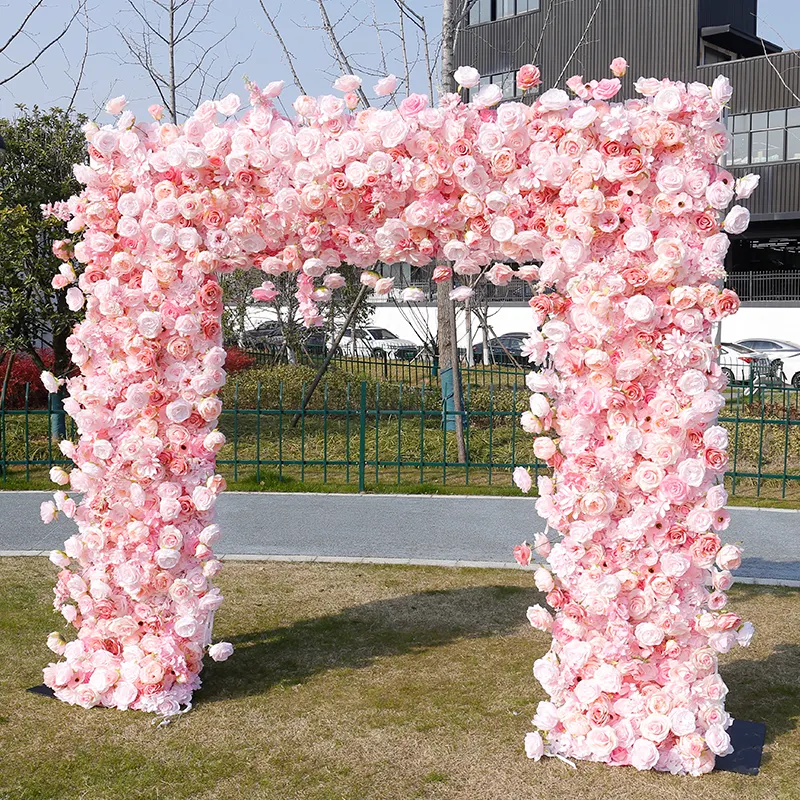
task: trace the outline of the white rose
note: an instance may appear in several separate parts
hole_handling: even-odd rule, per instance
[[[699,459],[686,459],[678,465],[677,470],[679,477],[689,486],[694,487],[698,487],[702,484],[706,470],[704,463]]]
[[[500,102],[503,98],[502,90],[496,84],[490,84],[481,88],[476,96],[471,103],[478,108],[489,108]]]
[[[694,714],[686,708],[676,708],[669,714],[670,720],[670,726],[673,733],[677,736],[684,736],[694,733],[696,729],[696,719]]]
[[[170,569],[174,567],[180,559],[181,554],[179,550],[162,548],[156,551],[155,555],[156,563],[163,569]]]
[[[722,726],[717,724],[709,726],[705,734],[706,743],[711,751],[718,756],[722,756],[727,755],[733,752],[729,735]]]
[[[514,221],[510,218],[505,216],[499,216],[493,221],[490,229],[492,237],[495,241],[502,242],[508,242],[513,238],[515,231]]]
[[[546,111],[554,111],[566,109],[569,105],[569,98],[568,93],[560,89],[553,88],[543,93],[540,98],[539,103]]]
[[[617,434],[616,443],[618,448],[626,452],[635,452],[641,447],[643,439],[641,431],[635,427],[626,425],[621,428]]]
[[[469,66],[460,66],[454,73],[454,78],[459,86],[466,88],[473,88],[479,85],[481,76],[476,68]]]
[[[534,393],[530,399],[530,409],[533,414],[538,417],[546,417],[551,411],[551,407],[548,399],[542,393]]]
[[[672,84],[659,90],[656,94],[653,103],[653,108],[659,113],[666,116],[679,112],[681,110],[683,102],[679,89]]]
[[[749,197],[758,186],[760,181],[760,175],[751,173],[741,177],[737,180],[735,185],[736,199],[745,199]]]
[[[662,642],[664,638],[664,633],[662,629],[653,623],[644,622],[638,624],[635,629],[635,636],[639,644],[644,647],[652,647],[656,646]]]
[[[623,236],[623,241],[627,249],[632,252],[641,252],[647,250],[650,246],[652,242],[652,235],[649,230],[641,226],[637,226],[629,229]]]
[[[750,219],[750,212],[746,207],[736,205],[732,208],[727,215],[723,223],[723,227],[728,233],[739,234],[745,231],[749,225]]]
[[[63,383],[63,379],[57,379],[52,372],[46,371],[41,372],[41,380],[44,386],[49,393],[54,393],[58,392],[59,388]]]
[[[678,388],[687,395],[693,396],[698,395],[705,391],[707,387],[707,378],[703,373],[697,370],[690,369],[685,372],[678,381]]]
[[[733,91],[732,87],[727,77],[723,75],[719,75],[714,81],[711,87],[711,95],[714,100],[721,104],[726,104],[731,98]]]
[[[137,327],[140,334],[146,338],[156,338],[161,332],[163,328],[161,315],[157,312],[142,312],[137,319]]]
[[[228,642],[220,642],[212,645],[208,648],[208,654],[213,660],[218,662],[227,660],[233,652],[233,646]]]
[[[651,299],[645,295],[635,295],[627,301],[625,308],[625,315],[630,319],[639,323],[646,323],[651,321],[655,315],[655,305]]]
[[[166,410],[166,417],[172,422],[177,423],[181,423],[187,420],[190,416],[192,412],[192,404],[187,401],[182,399],[179,399],[167,405]]]

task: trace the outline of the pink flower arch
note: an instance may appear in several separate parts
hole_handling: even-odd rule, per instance
[[[214,504],[225,483],[215,472],[215,456],[225,439],[217,429],[226,355],[221,345],[222,294],[216,275],[237,269],[260,268],[268,277],[256,296],[269,302],[275,295],[269,277],[293,272],[305,324],[319,324],[319,308],[342,283],[339,265],[435,264],[434,279],[485,272],[490,281],[524,280],[537,285],[525,355],[544,367],[530,373],[531,409],[521,420],[554,477],[540,478],[537,511],[561,537],[554,545],[544,534],[517,549],[518,560],[544,559],[534,578],[556,615],[537,605],[528,611],[533,626],[553,633],[552,647],[533,669],[551,700],[540,703],[526,746],[529,756],[554,755],[693,774],[706,772],[729,747],[724,684],[717,673],[716,654],[748,642],[753,630],[724,604],[741,553],[718,536],[728,525],[723,484],[727,437],[715,423],[725,383],[710,336],[711,324],[737,309],[737,296],[720,288],[728,238],[747,226],[747,211],[736,205],[720,225],[720,211],[752,189],[752,180],[739,184],[719,163],[728,139],[719,117],[731,91],[724,77],[709,86],[639,79],[639,99],[613,104],[619,80],[569,81],[576,97],[552,88],[530,103],[504,102],[484,91],[470,104],[449,93],[433,108],[425,95],[410,95],[394,110],[351,110],[358,79],[347,75],[336,84],[344,96],[298,97],[290,120],[273,106],[283,84],[250,88],[250,107],[237,118],[239,97],[204,103],[183,125],[136,120],[119,97],[109,105],[117,124],[86,126],[90,162],[74,169],[85,189],[67,203],[74,243],[58,242],[58,254],[83,266],[78,277],[67,262],[55,280],[86,313],[67,343],[80,374],[69,379],[66,408],[77,424],[81,440],[60,446],[75,468],[52,470],[55,481],[84,494],[78,505],[61,490],[41,509],[45,522],[60,514],[74,518],[79,530],[51,558],[60,567],[54,605],[79,632],[72,642],[52,634],[48,644],[64,659],[45,668],[45,680],[65,702],[176,714],[198,688],[205,649],[216,660],[230,656],[230,644],[210,644],[213,614],[223,600],[212,581],[222,566],[215,556]],[[520,70],[523,90],[538,84],[538,69]],[[624,74],[624,60],[614,60],[614,75]],[[516,478],[527,490],[531,479],[517,471]]]

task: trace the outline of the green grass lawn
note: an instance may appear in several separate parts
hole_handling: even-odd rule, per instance
[[[723,657],[721,671],[731,690],[727,707],[736,717],[767,722],[767,743],[762,771],[758,778],[719,772],[696,780],[580,762],[576,771],[557,761],[527,762],[521,744],[542,691],[530,672],[532,662],[548,648],[548,636],[532,630],[525,620],[525,607],[541,600],[529,574],[514,571],[276,563],[228,564],[219,581],[227,600],[216,616],[216,638],[231,640],[238,650],[228,662],[207,665],[193,711],[160,730],[143,713],[71,707],[24,691],[41,680],[41,666],[49,660],[44,637],[59,624],[50,606],[55,569],[43,559],[0,559],[0,799],[5,800],[251,800],[408,800],[412,798],[488,800],[624,800],[655,797],[659,800],[792,800],[800,797],[800,627],[800,591],[740,586],[731,591],[731,607],[758,626],[754,644]]]

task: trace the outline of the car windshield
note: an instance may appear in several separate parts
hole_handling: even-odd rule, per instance
[[[755,352],[752,349],[739,344],[724,343],[720,346],[723,350],[746,354]]]
[[[371,328],[367,329],[369,334],[376,340],[386,340],[397,339],[398,337],[394,334],[386,329],[380,328]]]

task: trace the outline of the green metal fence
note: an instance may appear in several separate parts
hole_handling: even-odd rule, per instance
[[[221,473],[239,484],[299,481],[308,484],[349,484],[362,490],[378,485],[436,484],[454,486],[510,486],[513,466],[529,466],[534,476],[547,473],[547,467],[534,459],[531,437],[519,428],[519,415],[528,405],[528,389],[466,386],[464,414],[468,462],[459,464],[455,434],[443,429],[439,390],[436,386],[357,381],[321,384],[308,408],[300,409],[307,385],[233,383],[226,390],[227,405],[218,423],[228,440],[217,458]],[[734,497],[800,500],[800,389],[744,383],[727,389],[727,403],[719,422],[730,432],[727,486]],[[48,408],[31,408],[27,402],[24,408],[0,410],[0,488],[9,481],[45,481],[51,465],[67,463],[50,433],[53,414]],[[67,438],[76,438],[72,420],[67,420]]]
[[[336,353],[331,360],[331,368],[354,376],[370,377],[381,381],[414,385],[439,385],[440,373],[438,361],[425,356],[416,356],[410,359],[379,354],[369,357],[350,356]],[[498,388],[524,387],[526,377],[530,370],[522,364],[515,364],[510,356],[504,358],[504,363],[470,365],[462,361],[460,367],[462,383],[477,386],[494,386]],[[243,352],[254,358],[257,364],[267,366],[286,362],[284,357],[267,349],[261,350],[248,349]],[[320,354],[304,354],[303,362],[315,367],[322,363],[324,357]]]

